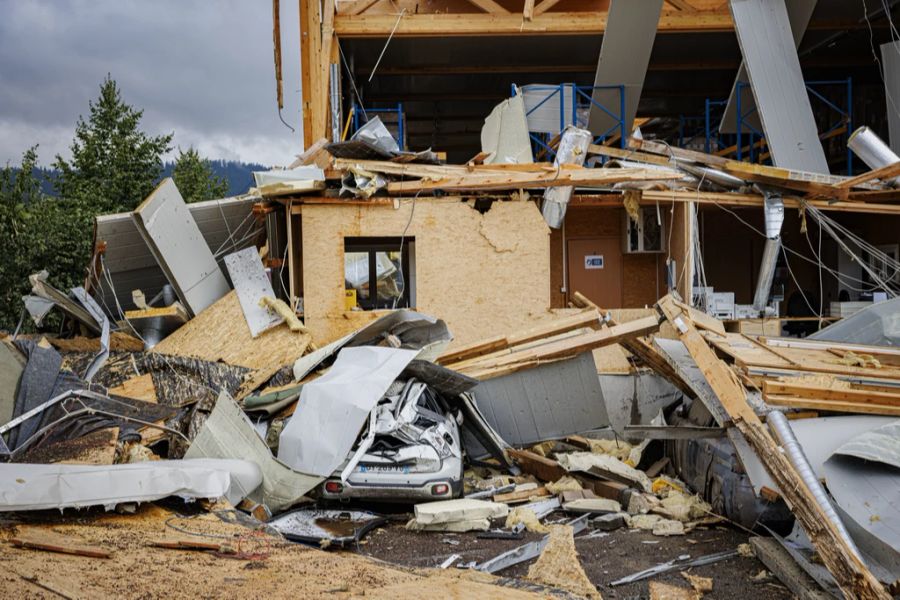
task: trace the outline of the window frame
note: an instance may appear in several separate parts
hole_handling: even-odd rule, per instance
[[[349,253],[368,253],[368,298],[362,299],[357,293],[357,306],[364,311],[412,308],[412,285],[414,281],[411,271],[410,246],[414,246],[415,240],[414,236],[402,237],[347,236],[343,238],[344,244],[343,250],[345,255]],[[393,302],[385,306],[379,304],[377,293],[377,279],[374,288],[372,282],[373,274],[377,273],[376,257],[379,252],[391,253],[401,251],[401,262],[400,267],[404,284],[403,291],[397,304],[393,307]]]

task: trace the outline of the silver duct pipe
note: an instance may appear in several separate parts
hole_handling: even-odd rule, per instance
[[[766,241],[763,252],[753,304],[754,310],[762,313],[768,304],[768,300],[774,278],[777,260],[781,245],[780,234],[784,218],[784,206],[781,194],[764,189],[764,217]]]
[[[871,169],[877,169],[900,161],[900,157],[876,134],[869,127],[863,126],[856,130],[850,137],[848,141],[848,147]],[[895,187],[900,185],[900,178],[894,178],[887,183]]]
[[[554,164],[558,166],[564,164],[583,165],[585,161],[588,147],[594,141],[590,131],[572,126],[568,126],[563,133],[558,147]],[[559,229],[565,216],[567,205],[574,190],[574,186],[554,186],[545,189],[542,213],[544,220],[551,228]]]
[[[790,461],[822,510],[826,518],[833,523],[840,536],[855,555],[862,561],[861,554],[830,501],[829,497],[816,476],[785,415],[781,412],[773,410],[767,414],[767,423]]]

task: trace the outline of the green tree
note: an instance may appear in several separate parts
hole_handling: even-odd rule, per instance
[[[86,121],[81,115],[76,124],[75,137],[70,147],[72,159],[67,161],[58,155],[53,165],[59,172],[56,188],[60,196],[72,200],[80,200],[101,213],[133,210],[153,189],[162,172],[162,155],[169,151],[173,134],[149,136],[138,128],[144,112],[123,102],[117,83],[108,75],[101,85],[99,99],[89,103],[90,113]]]
[[[227,195],[229,185],[225,179],[214,175],[210,161],[201,157],[192,146],[186,151],[179,150],[179,154],[173,169],[173,178],[184,200],[189,203],[206,200],[221,198]]]
[[[37,160],[36,146],[29,149],[23,154],[21,165],[17,168],[7,163],[0,172],[0,253],[4,257],[0,262],[0,329],[13,330],[21,313],[22,305],[21,295],[28,293],[29,243],[32,239],[28,216],[28,208],[42,200],[40,181],[33,175]]]

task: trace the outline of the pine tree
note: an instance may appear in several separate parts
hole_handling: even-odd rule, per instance
[[[89,104],[90,114],[87,120],[80,116],[77,122],[75,136],[71,148],[72,158],[70,162],[57,155],[54,167],[60,171],[55,185],[59,195],[67,199],[82,201],[99,213],[128,211],[135,208],[153,189],[162,172],[162,155],[169,151],[173,134],[149,136],[138,128],[144,112],[123,102],[117,83],[108,75],[101,85],[99,99]]]
[[[20,167],[16,168],[7,163],[0,171],[0,253],[4,258],[0,263],[0,329],[13,330],[19,317],[22,306],[21,296],[28,292],[29,249],[28,245],[31,241],[30,230],[27,221],[29,207],[42,200],[40,183],[33,175],[37,160],[36,146],[24,152]]]
[[[186,151],[179,150],[179,154],[173,169],[173,178],[184,200],[188,203],[225,197],[228,193],[229,185],[225,179],[214,175],[210,161],[201,157],[192,146]]]

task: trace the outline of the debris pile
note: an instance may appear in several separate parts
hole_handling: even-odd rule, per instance
[[[107,519],[106,510],[164,521],[167,539],[142,540],[142,547],[246,561],[247,570],[297,558],[291,544],[357,550],[382,535],[411,535],[424,542],[445,535],[455,552],[436,557],[433,565],[495,575],[535,560],[520,577],[535,589],[600,598],[600,586],[618,587],[676,571],[682,578],[651,582],[651,595],[677,580],[683,597],[699,597],[716,589],[715,578],[685,570],[728,560],[756,561],[744,548],[686,553],[617,579],[587,573],[582,543],[610,544],[621,536],[661,545],[734,523],[780,534],[751,540],[768,569],[785,580],[784,554],[823,588],[859,598],[885,598],[898,573],[896,488],[900,364],[895,347],[827,339],[767,337],[726,332],[720,320],[670,294],[641,316],[620,322],[579,293],[578,306],[486,339],[457,344],[445,320],[396,304],[399,297],[411,298],[401,256],[374,249],[345,272],[344,292],[354,305],[343,314],[342,335],[319,337],[306,318],[317,310],[290,291],[302,283],[279,272],[295,253],[270,224],[271,216],[322,203],[390,207],[400,197],[471,193],[474,206],[503,192],[509,201],[527,201],[529,190],[546,190],[544,216],[553,226],[582,190],[625,196],[632,204],[660,200],[759,204],[776,188],[784,203],[821,208],[873,209],[862,195],[888,186],[888,171],[850,178],[816,176],[740,163],[635,138],[622,150],[561,138],[579,165],[590,155],[610,158],[602,168],[547,163],[441,165],[432,154],[377,150],[381,139],[375,128],[370,139],[322,146],[293,170],[259,175],[255,195],[227,204],[259,225],[216,250],[178,189],[166,179],[126,221],[145,244],[139,252],[150,273],[145,286],[115,247],[99,244],[91,286],[64,292],[47,284],[47,273],[35,274],[26,307],[37,325],[56,306],[66,317],[62,336],[13,334],[0,344],[0,501],[7,552],[47,551],[115,560],[103,545],[28,528],[17,518],[32,510],[85,509],[92,519]],[[603,390],[591,352],[614,344],[622,347],[635,370],[628,377],[651,373],[671,393],[654,414],[617,428],[609,414],[639,407]],[[505,543],[503,552],[473,560],[461,541]],[[713,443],[734,462],[732,473],[723,478],[708,461]],[[210,523],[210,514],[228,522],[229,533],[195,533],[191,527]],[[493,579],[452,584],[460,589],[499,583]],[[21,578],[55,590],[38,575],[22,573]],[[349,273],[364,262],[371,271],[358,280]]]

